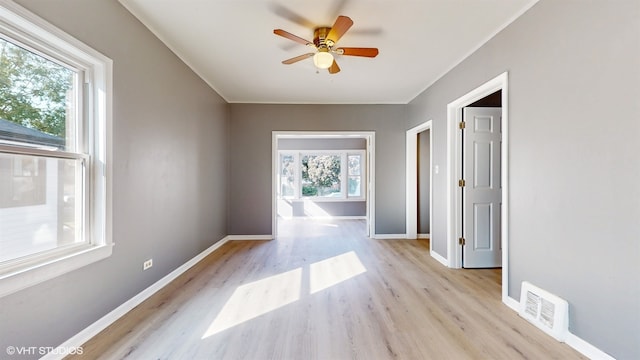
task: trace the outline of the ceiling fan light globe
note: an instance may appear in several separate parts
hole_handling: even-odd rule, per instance
[[[334,59],[332,55],[328,52],[317,52],[313,57],[313,61],[315,66],[320,69],[328,69],[333,63]]]

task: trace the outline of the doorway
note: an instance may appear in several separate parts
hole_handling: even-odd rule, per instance
[[[366,236],[375,237],[375,185],[374,181],[375,161],[375,132],[339,131],[318,132],[314,131],[272,131],[272,236],[276,239],[278,231],[278,220],[283,218],[298,219],[310,218],[323,219],[364,219],[366,223]]]
[[[433,251],[433,173],[434,169],[433,160],[433,120],[429,120],[406,131],[406,195],[405,199],[406,207],[406,239],[412,239],[429,237],[430,255],[443,264],[447,266],[446,259]],[[419,156],[422,148],[422,158]],[[435,172],[439,171],[436,165]],[[426,180],[420,183],[420,179]],[[425,211],[428,215],[424,216]]]
[[[508,227],[509,223],[508,216],[509,212],[508,191],[509,187],[508,176],[508,74],[505,72],[447,105],[447,174],[448,192],[447,205],[447,254],[448,266],[452,268],[462,268],[463,264],[462,259],[463,250],[462,241],[463,236],[462,232],[463,224],[462,204],[463,192],[461,185],[464,176],[462,168],[462,148],[463,138],[459,128],[463,118],[463,109],[499,91],[500,93],[502,140],[500,156],[500,180],[501,186],[500,193],[502,204],[499,214],[500,221],[502,272],[502,302],[508,302],[509,265],[508,258]]]

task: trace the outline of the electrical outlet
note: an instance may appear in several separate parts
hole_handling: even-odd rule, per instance
[[[146,260],[143,264],[143,270],[146,270],[152,267],[153,265],[153,260],[151,259]]]

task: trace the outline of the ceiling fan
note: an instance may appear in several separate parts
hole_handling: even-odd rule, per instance
[[[319,27],[315,28],[313,42],[304,39],[281,29],[274,29],[275,34],[316,49],[317,51],[297,56],[293,58],[282,61],[283,64],[292,64],[305,59],[312,57],[315,66],[320,69],[327,69],[330,74],[338,73],[340,69],[332,54],[342,55],[368,57],[372,58],[378,56],[378,48],[336,47],[336,43],[349,29],[353,25],[353,21],[347,16],[339,16],[332,27]]]

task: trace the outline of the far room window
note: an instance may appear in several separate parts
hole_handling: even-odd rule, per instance
[[[322,154],[320,155],[303,155],[301,159],[302,183],[302,197],[334,197],[338,198],[342,197],[341,180],[341,156],[337,154]]]
[[[73,39],[14,3],[3,3],[0,7],[0,296],[10,293],[109,255],[111,242],[107,235],[108,196],[107,163],[107,137],[109,133],[111,60]]]
[[[281,192],[282,196],[286,197],[290,197],[294,196],[295,192],[295,172],[296,168],[295,163],[295,156],[291,154],[281,154],[280,159],[281,168],[280,169],[280,175]]]
[[[365,194],[364,189],[365,182],[364,178],[365,152],[360,150],[327,150],[319,152],[315,151],[293,151],[287,150],[280,152],[280,178],[280,197],[291,199],[308,199],[324,201],[347,199],[355,199],[362,200]]]
[[[362,166],[363,160],[361,154],[348,154],[348,196],[353,197],[359,197],[363,195],[362,190]]]

